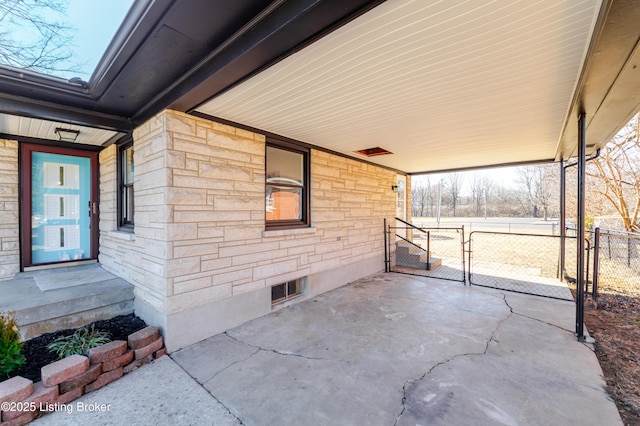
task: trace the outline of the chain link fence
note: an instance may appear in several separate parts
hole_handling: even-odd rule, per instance
[[[564,300],[574,301],[569,285],[561,281],[560,260],[561,238],[557,236],[538,234],[527,234],[473,231],[469,237],[469,282],[473,285],[489,287]],[[577,261],[575,238],[566,238],[565,253],[565,264],[567,269],[574,268]]]
[[[597,290],[598,294],[605,293],[633,296],[640,296],[640,235],[606,230],[599,230],[599,242],[598,286]],[[592,237],[595,246],[598,235],[596,231]]]

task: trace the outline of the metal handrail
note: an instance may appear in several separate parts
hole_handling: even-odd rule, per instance
[[[429,231],[426,231],[422,228],[418,227],[415,225],[411,223],[397,217],[395,219],[398,221],[407,225],[414,229],[420,230],[420,231],[425,233]]]
[[[397,217],[396,216],[396,221],[403,223],[411,228],[427,234],[427,246],[426,250],[430,258],[431,257],[430,244],[430,232],[423,229],[411,223]],[[413,245],[421,249],[423,249],[422,247],[396,234],[399,237]],[[396,227],[394,227],[394,229],[399,229]]]
[[[418,245],[411,241],[406,238],[405,238],[398,234],[394,234],[397,235],[395,236],[401,239],[415,247],[421,250],[425,250],[419,245]],[[429,243],[429,239],[427,239],[427,253],[428,251]],[[429,233],[427,230],[427,235],[429,235]]]

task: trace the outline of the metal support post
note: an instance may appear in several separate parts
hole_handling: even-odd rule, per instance
[[[577,170],[577,230],[577,259],[576,282],[577,287],[576,292],[576,333],[577,337],[580,342],[584,341],[584,265],[585,243],[585,178],[586,156],[586,115],[584,111],[580,113],[578,123],[578,147]]]
[[[558,278],[562,281],[564,281],[565,271],[566,235],[566,192],[565,188],[566,182],[566,175],[564,162],[560,161],[560,203],[560,251],[559,255]]]
[[[598,297],[598,286],[599,264],[600,238],[600,228],[596,226],[594,237],[594,257],[593,274],[592,295],[594,299]]]

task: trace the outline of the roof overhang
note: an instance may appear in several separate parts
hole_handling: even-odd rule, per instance
[[[472,2],[452,1],[445,2],[344,0],[269,1],[265,0],[137,0],[91,80],[87,85],[48,81],[41,76],[0,69],[0,113],[124,134],[166,107],[225,120],[359,158],[354,151],[381,146],[394,154],[365,158],[371,162],[411,173],[566,159],[575,154],[578,111],[585,110],[588,118],[587,139],[591,152],[604,144],[639,108],[638,50],[640,7],[635,0],[560,0]],[[10,132],[0,122],[0,134]],[[105,144],[114,141],[105,134]]]

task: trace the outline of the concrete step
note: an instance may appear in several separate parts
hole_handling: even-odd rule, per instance
[[[0,311],[13,311],[23,340],[27,340],[40,335],[62,329],[81,327],[95,321],[132,313],[134,309],[134,285],[114,276],[106,276],[103,269],[97,264],[90,267],[74,267],[60,268],[56,270],[38,271],[17,274],[14,279],[0,282]],[[38,274],[48,274],[49,282],[52,274],[59,274],[67,280],[70,270],[75,274],[80,274],[79,282],[87,282],[81,278],[86,274],[99,275],[101,280],[75,285],[67,282],[59,288],[43,291],[36,282]],[[70,268],[84,268],[73,270]]]
[[[428,270],[432,270],[441,265],[442,261],[440,258],[431,257],[427,251],[404,241],[400,241],[396,243],[396,265],[415,269]]]

